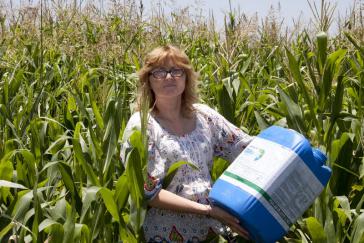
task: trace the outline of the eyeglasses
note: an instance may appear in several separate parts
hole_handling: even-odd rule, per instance
[[[169,70],[161,69],[159,69],[151,71],[150,74],[153,75],[154,78],[158,79],[162,79],[166,78],[166,77],[168,73],[173,77],[180,77],[184,75],[184,69],[178,68],[173,68]]]

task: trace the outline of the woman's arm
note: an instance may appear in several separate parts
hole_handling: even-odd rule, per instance
[[[190,213],[210,216],[229,226],[231,229],[243,237],[247,239],[249,238],[248,232],[243,228],[239,224],[239,220],[220,208],[219,207],[201,204],[191,200],[184,198],[166,190],[161,189],[157,195],[150,201],[149,200],[149,205],[153,207],[172,210],[177,212]]]

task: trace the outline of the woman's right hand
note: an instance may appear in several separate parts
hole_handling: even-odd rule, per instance
[[[249,233],[239,224],[239,220],[224,210],[216,206],[209,206],[210,208],[208,214],[212,217],[218,220],[224,224],[230,227],[232,231],[236,232],[237,233],[244,238],[248,240],[249,238]]]

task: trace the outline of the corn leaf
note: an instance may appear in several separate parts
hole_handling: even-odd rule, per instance
[[[316,117],[316,106],[311,98],[309,91],[304,82],[300,71],[299,64],[295,58],[286,47],[286,54],[288,58],[289,62],[289,67],[292,74],[297,83],[300,88],[300,90],[307,104],[310,113],[310,117],[316,126],[318,130],[322,130],[321,129]]]
[[[12,229],[16,226],[16,224],[12,222],[13,223],[8,224],[7,226],[2,229],[1,228],[0,235],[0,239],[1,241],[3,237]]]
[[[78,122],[75,129],[73,140],[73,145],[75,156],[79,162],[90,180],[92,184],[96,186],[100,186],[100,183],[92,167],[87,161],[85,155],[86,157],[87,152],[84,153],[83,148],[83,147],[87,147],[83,139],[80,134],[81,124],[82,123]]]
[[[114,200],[114,197],[112,192],[108,189],[104,187],[103,187],[101,188],[100,188],[99,192],[101,196],[108,211],[117,222],[121,221],[120,220],[120,219],[117,206]]]
[[[306,218],[305,221],[307,228],[313,242],[324,243],[326,242],[326,239],[324,230],[322,226],[318,221],[317,219],[313,217],[308,217],[310,218]]]
[[[278,87],[278,91],[283,102],[286,108],[288,113],[288,117],[287,117],[292,123],[293,128],[303,134],[305,134],[306,129],[304,124],[302,112],[300,107],[285,93],[282,89]]]
[[[353,229],[351,236],[351,242],[354,243],[360,243],[364,242],[364,212],[363,212],[355,219]]]
[[[72,171],[68,164],[62,163],[58,163],[57,166],[62,176],[62,179],[65,186],[70,192],[71,196],[75,199],[76,204],[76,209],[79,214],[81,214],[82,202],[81,198],[80,197],[76,186],[74,182],[74,179],[72,175]]]
[[[116,183],[115,193],[114,197],[117,203],[119,210],[125,208],[126,203],[129,195],[128,183],[127,178],[128,180],[126,173],[123,173],[119,178]]]
[[[184,165],[190,166],[192,169],[197,170],[198,170],[198,167],[192,163],[185,161],[180,161],[173,163],[169,168],[163,180],[163,184],[162,186],[164,189],[167,188],[173,179],[179,168]]]
[[[82,204],[82,208],[80,222],[82,222],[83,224],[85,216],[88,211],[90,207],[92,202],[96,201],[96,196],[100,189],[100,187],[92,186],[85,189],[85,196],[83,197]]]
[[[74,242],[90,242],[91,238],[91,234],[89,228],[86,224],[80,224],[76,223],[75,225],[74,238]]]
[[[219,157],[215,157],[214,160],[211,172],[211,177],[212,181],[216,181],[221,174],[225,171],[230,164],[230,163],[223,159]]]

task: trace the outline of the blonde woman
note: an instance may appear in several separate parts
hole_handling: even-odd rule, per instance
[[[145,195],[151,208],[148,210],[143,227],[146,241],[151,242],[199,242],[204,240],[211,234],[224,234],[225,225],[244,237],[248,239],[248,234],[239,224],[238,220],[223,210],[209,204],[208,195],[212,185],[210,174],[214,156],[218,156],[232,162],[235,158],[248,144],[252,138],[230,123],[222,116],[208,106],[197,103],[196,84],[198,76],[192,67],[186,54],[179,48],[169,45],[154,49],[146,56],[145,63],[139,74],[139,99],[149,99],[150,103],[151,113],[148,119],[148,181],[145,187]],[[166,189],[162,189],[162,181],[170,166],[176,161],[187,161],[195,165],[198,169],[194,169],[187,165],[181,166],[171,182]],[[136,113],[131,116],[124,133],[125,138],[134,127],[140,127],[140,115]],[[122,149],[121,159],[125,162],[125,151],[129,142],[125,142]]]

